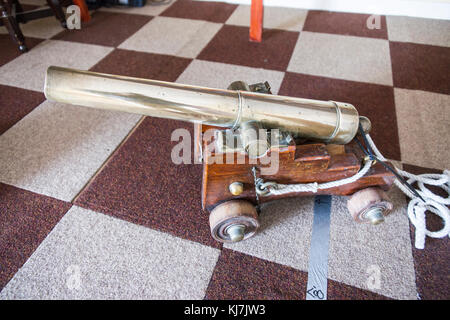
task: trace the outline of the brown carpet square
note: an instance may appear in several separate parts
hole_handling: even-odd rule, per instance
[[[186,0],[177,1],[166,10],[159,15],[162,16],[173,17],[190,19],[210,21],[211,22],[224,23],[234,11],[237,5],[219,2],[206,2]]]
[[[43,102],[45,98],[43,93],[9,86],[0,85],[0,108],[2,116],[0,118],[0,135],[6,131],[30,112],[37,106]]]
[[[308,13],[303,29],[305,31],[317,32],[335,34],[376,38],[387,39],[387,35],[386,16],[380,16],[380,29],[369,29],[367,26],[367,21],[371,15],[367,14],[344,13],[324,11],[310,10]]]
[[[307,280],[307,273],[282,265],[272,262],[264,260],[228,249],[223,249],[220,256],[206,292],[205,299],[215,300],[232,299],[247,299],[252,300],[256,299],[267,300],[305,300]]]
[[[370,118],[372,122],[372,128],[371,135],[380,150],[387,159],[400,160],[400,150],[395,107],[393,88],[388,86],[335,79],[287,72],[279,92],[280,95],[292,96],[306,98],[322,100],[326,101],[331,100],[350,103],[354,105],[357,109],[360,115],[366,116]]]
[[[150,16],[116,13],[110,12],[98,11],[93,13],[90,21],[82,24],[80,30],[65,30],[51,38],[53,39],[69,41],[115,47],[119,45],[153,18]]]
[[[0,184],[0,277],[0,291],[27,260],[72,205],[66,202],[1,183]]]
[[[112,158],[92,182],[81,194],[75,203],[83,207],[108,214],[135,223],[169,233],[182,238],[198,242],[215,247],[221,246],[211,238],[208,219],[208,214],[201,210],[202,165],[189,164],[175,165],[171,159],[171,149],[180,142],[171,142],[171,133],[176,129],[182,128],[189,129],[193,138],[193,125],[184,122],[146,117],[124,144],[117,150]]]
[[[191,61],[191,59],[184,58],[166,55],[140,52],[120,49],[116,49],[89,70],[92,71],[134,77],[174,82],[183,71],[184,71]]]
[[[222,28],[203,50],[197,58],[205,60],[241,65],[252,67],[277,70],[285,71],[287,67],[299,35],[298,32],[287,31],[272,29],[264,29],[261,43],[249,42],[249,31],[248,27],[244,27],[228,25],[224,25]]]
[[[16,44],[11,38],[9,34],[0,34],[0,67],[5,64],[11,61],[21,55],[21,53],[18,48]],[[42,39],[33,38],[29,37],[25,37],[25,43],[30,51],[31,49],[44,40]]]
[[[450,94],[450,48],[419,44],[398,42],[390,42],[390,48],[392,64],[392,68],[394,87],[435,92],[437,93]],[[426,106],[417,106],[420,107],[426,108]]]

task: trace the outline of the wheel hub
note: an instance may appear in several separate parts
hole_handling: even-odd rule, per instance
[[[243,240],[245,235],[245,225],[239,224],[235,224],[230,226],[224,231],[229,235],[231,241],[233,242],[237,242]]]
[[[383,222],[384,222],[385,218],[384,217],[383,211],[381,208],[377,207],[367,211],[365,214],[365,218],[369,220],[372,225],[377,225]]]

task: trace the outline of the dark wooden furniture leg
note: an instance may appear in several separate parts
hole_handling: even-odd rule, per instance
[[[23,52],[29,51],[28,50],[25,44],[25,40],[18,23],[14,16],[11,15],[11,10],[7,9],[13,7],[7,3],[7,0],[0,0],[0,9],[1,19],[3,23],[6,27],[10,35],[13,40],[18,46],[20,51]]]
[[[56,17],[60,22],[62,27],[65,28],[67,28],[66,17],[59,0],[47,0],[47,3],[54,13]]]
[[[26,23],[28,20],[22,15],[20,15],[20,14],[24,12],[23,8],[19,2],[18,0],[11,0],[10,3],[11,9],[10,9],[12,13],[13,11],[12,7],[13,9],[14,7],[15,15],[13,13],[13,16],[15,16],[17,23]],[[19,15],[17,15],[18,13]]]

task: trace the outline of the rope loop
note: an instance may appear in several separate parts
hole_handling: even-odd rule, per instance
[[[426,199],[424,203],[420,198],[416,197],[409,202],[407,212],[409,219],[416,229],[415,234],[415,247],[418,249],[424,249],[426,236],[434,238],[442,238],[450,234],[450,217],[448,211],[446,207],[430,199]],[[426,228],[426,215],[424,214],[428,211],[440,216],[443,221],[444,225],[441,230],[435,231],[431,231]]]

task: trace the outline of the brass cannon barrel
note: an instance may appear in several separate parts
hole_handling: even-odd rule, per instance
[[[241,123],[253,120],[259,122],[267,129],[278,129],[289,132],[297,136],[333,143],[344,144],[350,142],[357,133],[359,121],[358,111],[351,104],[329,101],[323,101],[242,91],[217,89],[160,81],[89,72],[52,66],[48,68],[45,83],[45,96],[50,100],[90,107],[129,112],[150,116],[194,122],[223,127],[237,127]]]

